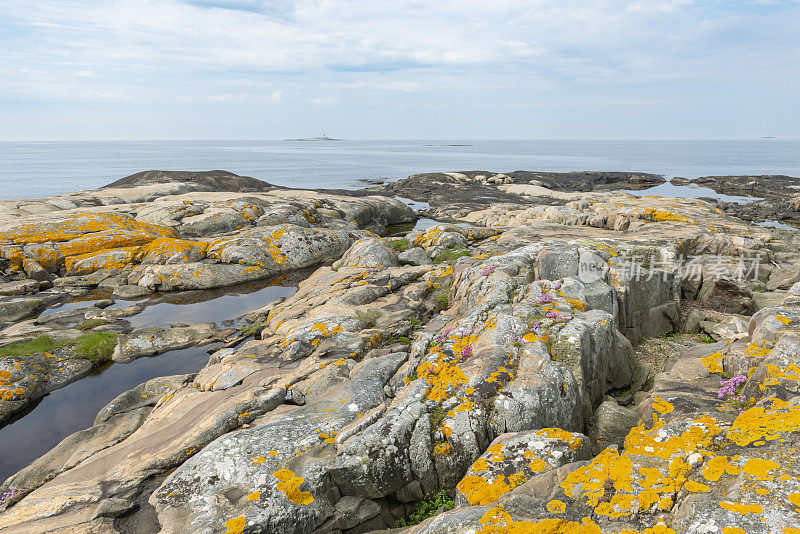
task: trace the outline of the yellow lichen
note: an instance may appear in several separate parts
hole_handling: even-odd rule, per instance
[[[700,359],[707,370],[711,373],[723,373],[723,366],[721,362],[724,358],[724,354],[718,351]]]
[[[728,457],[722,456],[716,456],[718,457],[711,458],[702,472],[703,477],[707,480],[714,482],[718,481],[723,474],[727,473],[731,475],[737,475],[742,471],[738,467],[729,461]]]
[[[463,384],[467,383],[467,377],[459,367],[448,362],[443,354],[439,354],[435,362],[422,362],[417,369],[417,375],[421,378],[425,379],[428,385],[428,389],[426,393],[426,397],[435,401],[443,401],[448,398],[453,391]]]
[[[546,507],[549,512],[554,513],[558,513],[556,514],[563,513],[566,509],[566,505],[563,501],[557,500],[552,500],[547,503]]]
[[[288,500],[296,504],[303,505],[307,505],[313,502],[314,498],[310,492],[304,491],[299,488],[304,482],[304,477],[295,476],[294,472],[288,469],[281,469],[272,474],[279,481],[276,485],[277,489],[286,495]]]
[[[580,448],[582,442],[582,438],[560,428],[541,428],[536,434],[540,436],[556,439],[567,443],[572,450],[576,450]]]
[[[485,505],[495,503],[498,498],[512,489],[506,480],[505,476],[501,474],[497,477],[490,480],[487,480],[480,476],[474,475],[467,475],[457,484],[457,490],[466,497],[470,505]]]
[[[780,403],[775,402],[769,410],[759,406],[751,408],[740,414],[734,421],[726,437],[739,446],[746,446],[759,440],[770,441],[777,440],[784,433],[800,430],[800,406],[783,407]]]
[[[698,493],[711,491],[708,485],[692,480],[688,480],[683,486],[687,491],[692,492]]]
[[[584,499],[589,506],[597,507],[600,501],[605,495],[607,483],[617,491],[631,490],[632,486],[632,478],[633,466],[631,460],[626,456],[620,456],[615,449],[606,449],[588,465],[575,470],[568,475],[561,484],[567,495],[577,500]]]
[[[227,520],[225,524],[228,530],[223,534],[242,534],[245,526],[246,526],[246,519],[243,515],[235,518]]]
[[[719,504],[722,508],[742,515],[753,514],[759,514],[763,513],[763,509],[760,505],[756,504],[744,504],[736,503],[725,501],[721,501]]]
[[[656,397],[652,404],[652,409],[660,414],[666,414],[670,413],[674,410],[674,406],[669,402],[660,398],[662,397]]]
[[[750,475],[759,479],[767,479],[771,471],[780,468],[780,464],[771,460],[766,460],[758,458],[750,458],[742,468],[742,471]]]

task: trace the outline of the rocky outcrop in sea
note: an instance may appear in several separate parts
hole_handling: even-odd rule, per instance
[[[757,226],[705,200],[634,195],[624,192],[664,183],[662,177],[638,173],[437,173],[418,175],[362,192],[290,190],[221,171],[194,173],[150,172],[130,176],[101,189],[45,199],[0,201],[0,424],[21,416],[37,399],[100,368],[191,346],[214,344],[208,363],[196,373],[156,377],[109,401],[91,426],[72,435],[0,485],[0,532],[253,533],[639,533],[794,533],[800,523],[800,456],[795,444],[800,431],[800,282],[798,238],[793,231]],[[143,304],[174,294],[195,295],[304,269],[310,269],[293,294],[240,312],[240,329],[212,323],[134,327]],[[423,218],[394,196],[426,203]]]

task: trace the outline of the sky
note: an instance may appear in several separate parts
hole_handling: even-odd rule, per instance
[[[0,0],[0,140],[164,139],[274,139],[322,135],[353,139],[723,138],[800,137],[800,0],[710,1],[672,0],[275,0]]]

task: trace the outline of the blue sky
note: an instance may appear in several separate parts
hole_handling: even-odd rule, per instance
[[[716,1],[664,0],[392,0],[274,0],[0,0],[0,140],[81,139],[277,139],[321,134],[354,139],[447,138],[589,138],[800,137],[800,0]]]

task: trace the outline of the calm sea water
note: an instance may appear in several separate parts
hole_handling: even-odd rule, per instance
[[[258,178],[276,184],[294,187],[360,188],[364,186],[362,179],[399,179],[413,173],[434,171],[479,170],[502,172],[517,170],[563,171],[584,170],[613,170],[646,172],[691,178],[710,175],[735,174],[784,174],[800,176],[800,140],[760,139],[750,140],[561,141],[557,140],[511,141],[340,141],[332,142],[254,141],[29,142],[0,142],[0,198],[34,198],[99,187],[141,170],[202,170],[221,169]]]

